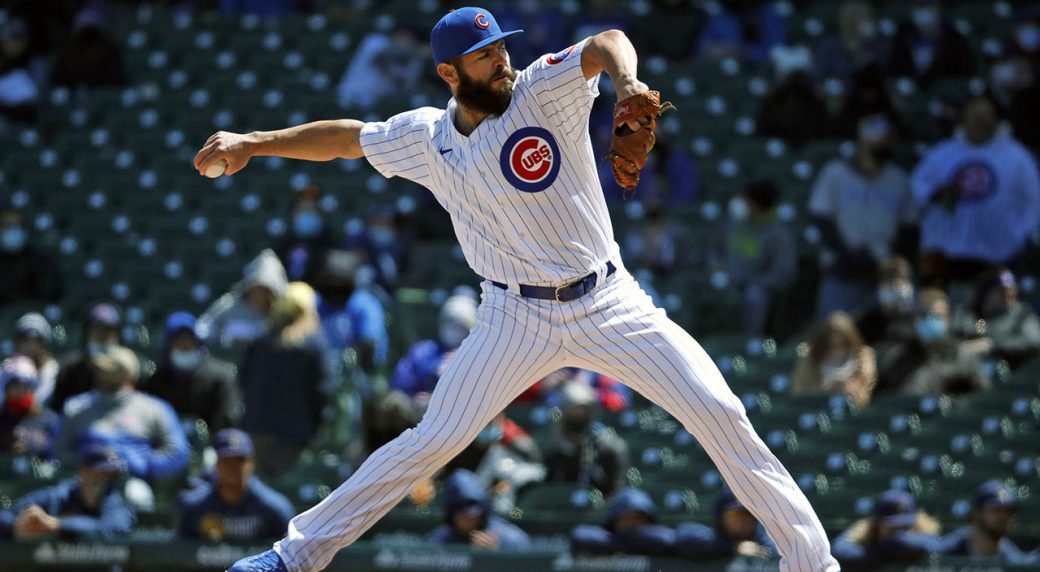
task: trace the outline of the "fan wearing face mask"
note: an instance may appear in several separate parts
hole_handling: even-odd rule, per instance
[[[1020,301],[1017,282],[1013,273],[1007,268],[997,267],[985,273],[979,282],[971,310],[963,323],[970,328],[964,337],[972,338],[962,343],[962,351],[977,354],[984,358],[996,358],[1006,360],[1011,367],[1017,367],[1040,353],[1040,320],[1031,305]]]
[[[796,276],[797,266],[796,243],[788,227],[779,219],[777,208],[779,202],[778,189],[770,182],[749,183],[742,191],[731,199],[728,206],[730,222],[721,251],[716,256],[716,266],[726,269],[730,285],[740,293],[740,307],[741,327],[744,333],[753,336],[763,335],[777,293],[791,284]]]
[[[122,328],[124,324],[122,313],[118,307],[111,303],[103,302],[90,307],[85,317],[84,322],[81,347],[59,360],[61,365],[49,405],[55,412],[63,412],[66,401],[72,397],[95,389],[96,369],[93,362],[95,357],[120,344]]]
[[[141,390],[167,401],[181,418],[187,417],[201,419],[212,433],[235,425],[241,416],[243,407],[234,366],[211,355],[196,332],[197,319],[191,313],[181,311],[171,314],[166,321],[162,355],[158,368],[141,386]]]
[[[44,301],[57,301],[63,294],[64,289],[63,280],[59,270],[50,257],[36,248],[24,213],[15,209],[9,208],[0,211],[0,268],[3,278],[0,282],[0,307],[15,301],[37,300]]]
[[[836,312],[815,327],[803,355],[802,351],[792,374],[792,393],[799,394],[825,393],[843,395],[861,408],[869,403],[877,378],[876,361],[874,351],[870,346],[865,345],[851,318],[843,312]]]
[[[336,240],[335,234],[326,221],[320,208],[322,193],[316,186],[310,185],[294,193],[287,222],[289,226],[286,237],[276,251],[290,281],[304,281],[312,284],[324,261],[327,252],[335,246]]]
[[[822,274],[816,316],[821,318],[835,311],[860,312],[873,301],[876,287],[878,264],[893,254],[901,238],[912,231],[917,219],[917,207],[910,192],[908,174],[891,160],[896,135],[890,122],[884,115],[873,115],[859,121],[856,155],[851,159],[836,158],[826,164],[815,182],[809,204],[815,226],[820,231],[823,248],[821,259]]]
[[[873,304],[864,312],[859,315],[855,325],[863,337],[865,343],[873,347],[881,354],[885,349],[914,338],[915,334],[914,328],[915,290],[911,265],[904,257],[894,256],[883,261],[879,268]]]
[[[870,3],[860,0],[850,0],[842,3],[837,15],[837,31],[821,40],[815,52],[815,73],[822,78],[838,78],[848,81],[856,71],[867,65],[881,63],[885,43],[878,32],[876,15]]]
[[[988,389],[991,382],[983,373],[981,364],[977,357],[961,350],[959,342],[951,333],[951,320],[949,303],[945,293],[936,289],[925,289],[918,294],[914,315],[915,339],[904,342],[890,351],[881,367],[877,392],[898,392],[913,395],[964,395]]]
[[[910,19],[900,25],[893,40],[889,64],[889,75],[913,77],[919,85],[926,86],[943,78],[966,77],[974,73],[974,60],[970,46],[965,38],[949,20],[944,17],[942,3],[938,0],[916,0],[911,3]]]
[[[35,399],[35,392],[39,383],[36,367],[28,357],[16,356],[4,360],[0,367],[0,388],[3,392],[4,399],[0,413],[0,452],[37,455],[44,457],[50,457],[60,430],[60,420],[57,414],[45,407]]]

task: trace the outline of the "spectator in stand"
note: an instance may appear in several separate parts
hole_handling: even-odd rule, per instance
[[[962,351],[966,350],[984,357],[994,357],[1006,360],[1013,368],[1040,354],[1040,320],[1031,306],[1019,301],[1017,283],[1013,274],[1006,268],[997,267],[983,274],[975,296],[970,323],[970,330],[965,337],[974,338],[962,343]]]
[[[489,484],[489,504],[497,514],[509,514],[514,507],[518,492],[532,484],[544,480],[546,472],[538,445],[530,435],[502,412],[491,420],[471,444],[448,463],[442,471],[443,475],[450,475],[460,468],[473,472],[484,482]]]
[[[410,238],[403,224],[403,214],[391,205],[378,205],[370,210],[366,219],[363,242],[368,260],[375,270],[375,282],[389,293],[396,290],[401,275],[406,267],[411,246]]]
[[[424,409],[439,378],[456,350],[477,322],[477,302],[472,296],[465,294],[457,294],[448,298],[440,309],[438,336],[436,340],[430,339],[420,341],[413,345],[397,364],[392,375],[390,386],[393,390],[399,391],[410,397],[418,409]]]
[[[96,370],[94,390],[70,399],[65,408],[66,417],[58,447],[59,453],[68,454],[83,453],[95,444],[100,443],[107,445],[125,462],[130,475],[143,480],[172,479],[181,476],[187,466],[190,454],[187,441],[177,416],[168,403],[152,396],[137,391],[134,386],[140,375],[140,364],[134,352],[122,346],[113,346],[91,358]]]
[[[1023,552],[1008,536],[1018,505],[1017,497],[1013,489],[999,480],[994,479],[984,483],[977,488],[972,504],[971,524],[950,533],[942,538],[942,553],[946,555],[982,558],[997,558],[1009,564],[1020,565],[1040,565],[1040,551],[1036,550],[1028,553]]]
[[[323,268],[316,277],[314,283],[318,297],[318,313],[323,331],[330,347],[340,352],[349,348],[354,350],[362,370],[370,375],[385,365],[389,342],[387,332],[386,316],[382,303],[370,290],[359,286],[357,280],[362,258],[358,251],[331,250],[327,254]],[[367,400],[371,391],[365,388],[363,398]]]
[[[950,21],[944,18],[940,0],[915,0],[912,4],[910,21],[901,23],[892,42],[889,64],[889,74],[895,76],[906,76],[914,78],[919,85],[926,86],[939,79],[968,76],[975,72],[974,59],[970,46],[965,38]]]
[[[38,400],[35,393],[39,383],[35,367],[30,359],[21,355],[5,359],[0,367],[0,383],[4,396],[3,406],[0,410],[0,451],[21,454],[28,454],[44,457],[51,457],[60,431],[60,419],[57,414],[43,406],[42,402]]]
[[[842,570],[850,572],[879,570],[886,565],[917,562],[926,556],[940,551],[941,543],[939,538],[940,526],[937,520],[916,508],[916,500],[911,494],[900,490],[889,490],[878,496],[874,504],[873,515],[856,522],[842,533],[832,544],[832,553],[842,566]]]
[[[962,395],[988,389],[991,381],[983,375],[981,364],[975,355],[961,350],[960,345],[951,335],[949,302],[944,292],[936,289],[927,289],[920,292],[917,299],[915,317],[916,338],[905,342],[891,350],[881,366],[877,391],[897,391],[913,395],[938,395],[943,394]]]
[[[140,387],[142,391],[160,398],[169,403],[182,419],[187,417],[200,419],[206,423],[208,430],[212,433],[237,424],[243,409],[241,393],[236,378],[236,369],[232,364],[211,356],[195,331],[198,320],[188,312],[175,312],[166,319],[162,356],[158,368]]]
[[[1040,12],[1036,12],[1018,21],[1012,38],[1001,56],[990,65],[990,89],[1002,107],[1017,139],[1035,152],[1040,148],[1040,68]]]
[[[595,391],[600,406],[605,410],[616,413],[627,409],[631,403],[631,390],[620,382],[607,376],[578,368],[561,368],[540,380],[526,390],[514,401],[521,403],[541,402],[550,407],[559,406],[563,398],[561,389],[571,382],[586,383]]]
[[[912,191],[923,212],[921,222],[921,250],[926,255],[921,279],[933,285],[942,285],[952,281],[971,282],[991,264],[1014,265],[1031,235],[1040,223],[1040,177],[1035,160],[1019,142],[998,133],[997,115],[993,102],[985,97],[974,97],[965,105],[963,113],[963,138],[954,138],[941,142],[928,152],[914,171],[911,180]]]
[[[665,276],[678,267],[685,267],[685,256],[689,251],[688,241],[683,225],[667,217],[667,206],[661,198],[648,197],[643,200],[645,210],[642,224],[630,230],[625,239],[626,260],[632,261],[632,267],[645,268]]]
[[[883,353],[883,348],[911,340],[915,337],[914,322],[914,286],[911,265],[905,258],[894,256],[882,262],[879,271],[874,304],[856,320],[856,325],[866,344]]]
[[[23,212],[13,208],[0,209],[0,267],[3,271],[3,279],[0,283],[0,307],[15,301],[33,300],[51,302],[59,300],[64,292],[63,280],[59,270],[50,256],[36,249]]]
[[[445,518],[445,523],[430,533],[426,540],[432,544],[445,545],[464,545],[487,550],[522,550],[530,548],[530,540],[525,532],[492,512],[483,486],[478,477],[469,471],[459,470],[450,476],[442,492]]]
[[[739,502],[730,490],[725,489],[717,495],[714,505],[714,528],[692,523],[680,524],[676,531],[676,545],[677,553],[688,558],[707,559],[739,556],[760,557],[769,557],[776,553],[775,546],[755,517]]]
[[[211,345],[218,344],[226,347],[246,345],[267,333],[267,322],[276,301],[284,295],[288,282],[285,269],[273,250],[265,249],[245,267],[242,280],[233,286],[232,291],[225,294],[215,301],[198,320],[197,333]]]
[[[55,412],[64,413],[65,405],[69,398],[95,389],[95,366],[92,359],[111,348],[119,345],[123,321],[121,311],[113,304],[103,302],[94,305],[89,309],[84,320],[82,347],[66,356],[62,359],[54,390],[49,405]]]
[[[15,325],[15,354],[25,356],[32,360],[38,372],[39,383],[35,391],[35,401],[40,404],[47,404],[54,392],[60,367],[50,351],[50,344],[53,338],[52,328],[44,316],[35,312],[30,312],[19,318]]]
[[[775,83],[772,89],[765,97],[759,110],[756,122],[757,135],[781,139],[793,147],[799,147],[824,135],[827,128],[826,104],[818,94],[811,77],[812,53],[803,45],[791,47],[779,46],[772,50],[771,57],[775,74]]]
[[[650,496],[642,490],[634,488],[626,488],[618,493],[611,501],[608,507],[607,521],[603,526],[587,525],[577,525],[570,534],[570,552],[577,554],[605,555],[612,554],[635,554],[651,556],[669,556],[675,553],[676,531],[670,527],[658,524],[658,515],[656,506]]]
[[[786,35],[783,18],[777,11],[772,3],[761,0],[722,0],[720,10],[710,15],[706,26],[700,37],[699,52],[701,56],[713,59],[734,58],[754,64],[765,63],[773,48],[785,44]]]
[[[9,508],[0,513],[0,537],[12,537],[27,540],[35,540],[50,536],[73,541],[95,538],[108,539],[127,536],[135,524],[135,514],[116,487],[116,482],[126,466],[114,449],[97,443],[82,452],[77,478],[64,481],[54,486],[41,489],[18,500]]]
[[[836,116],[830,120],[831,126],[828,130],[831,137],[848,138],[859,138],[861,122],[865,119],[880,116],[887,119],[892,138],[906,131],[902,111],[896,99],[890,94],[886,79],[880,66],[875,64],[870,64],[854,72]]]
[[[328,345],[321,330],[314,291],[304,282],[289,283],[284,297],[278,300],[271,314],[271,330],[248,347],[240,371],[240,381],[244,395],[245,409],[241,427],[252,436],[255,446],[257,472],[266,478],[273,478],[292,468],[321,426],[330,381],[327,358]]]
[[[27,125],[35,122],[38,115],[38,104],[40,96],[40,89],[33,77],[31,68],[32,56],[29,41],[29,30],[24,20],[12,18],[0,28],[0,134],[9,135],[15,125]]]
[[[254,475],[254,449],[249,435],[237,429],[223,429],[216,434],[213,445],[217,455],[215,482],[202,485],[182,495],[178,508],[177,535],[182,538],[199,539],[213,542],[232,541],[260,541],[280,538],[286,534],[289,522],[295,513],[294,507],[285,496],[269,487]]]
[[[864,407],[868,404],[877,381],[877,366],[874,350],[864,343],[851,318],[845,312],[835,312],[815,327],[806,348],[799,347],[799,357],[792,375],[792,393],[799,394],[824,393],[843,395],[859,407]]]
[[[878,264],[890,256],[901,242],[905,244],[917,219],[916,205],[910,192],[907,173],[893,162],[894,130],[885,116],[874,116],[860,120],[856,156],[849,160],[838,158],[832,160],[823,167],[814,185],[808,207],[816,227],[820,231],[823,250],[821,257],[822,275],[818,297],[817,318],[839,310],[854,313],[863,310],[873,300],[876,289]]]
[[[290,281],[303,281],[313,284],[315,276],[321,269],[328,251],[334,247],[335,237],[331,228],[327,225],[320,208],[321,191],[315,186],[311,185],[294,193],[290,213],[290,228],[286,238],[276,251]]]
[[[337,98],[341,107],[349,107],[367,111],[372,109],[388,98],[399,98],[417,93],[423,74],[425,44],[420,42],[412,30],[400,28],[391,33],[371,32],[362,38],[337,88]]]
[[[823,78],[836,78],[847,81],[852,79],[854,74],[868,65],[875,65],[884,61],[884,43],[879,35],[874,9],[868,2],[857,0],[848,0],[842,3],[837,15],[837,32],[826,37],[817,45],[815,61],[815,71],[817,76]]]
[[[731,199],[728,206],[730,224],[725,235],[725,244],[715,266],[725,268],[729,282],[740,294],[740,323],[742,331],[751,336],[764,335],[776,295],[792,284],[797,273],[797,257],[796,244],[790,230],[778,217],[779,192],[771,182],[755,182],[747,185],[741,193]]]
[[[98,2],[90,2],[85,5],[76,16],[73,25],[71,38],[59,53],[53,66],[50,79],[51,85],[61,85],[73,88],[81,88],[116,87],[126,85],[127,79],[118,43],[112,36],[102,4]]]
[[[628,481],[627,471],[629,466],[627,444],[612,431],[595,421],[599,409],[595,393],[588,384],[572,381],[561,388],[561,415],[557,432],[546,455],[545,464],[548,470],[547,481],[576,483],[579,487],[599,489],[606,497],[626,486]]]

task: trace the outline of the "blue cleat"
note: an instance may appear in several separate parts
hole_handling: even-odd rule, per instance
[[[272,549],[259,554],[247,557],[239,560],[226,571],[228,572],[288,572],[279,555]]]

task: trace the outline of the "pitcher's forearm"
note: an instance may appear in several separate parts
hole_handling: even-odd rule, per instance
[[[276,131],[254,132],[247,135],[254,156],[278,156],[286,158],[316,161],[327,161],[340,158],[355,159],[363,157],[363,153],[359,139],[360,131],[363,125],[361,121],[351,119],[318,121]]]

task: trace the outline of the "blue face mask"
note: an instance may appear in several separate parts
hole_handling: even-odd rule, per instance
[[[323,228],[323,224],[320,216],[316,212],[308,211],[304,211],[295,214],[293,218],[293,228],[296,235],[303,238],[312,238],[320,234]]]
[[[4,229],[0,235],[0,241],[4,250],[8,252],[16,252],[21,251],[25,244],[27,239],[26,230],[20,226],[13,226]]]
[[[947,324],[942,318],[934,315],[929,315],[917,319],[915,326],[917,336],[920,341],[926,343],[934,342],[945,338],[947,333]]]
[[[386,247],[391,245],[394,241],[396,237],[396,233],[393,229],[385,227],[374,227],[369,229],[368,234],[370,239],[375,246],[380,247]]]
[[[202,353],[198,350],[183,350],[171,349],[169,358],[171,365],[176,369],[183,372],[191,372],[198,368],[202,361]]]
[[[501,427],[495,426],[484,428],[478,435],[476,438],[477,443],[486,444],[497,442],[501,440],[503,432]]]

